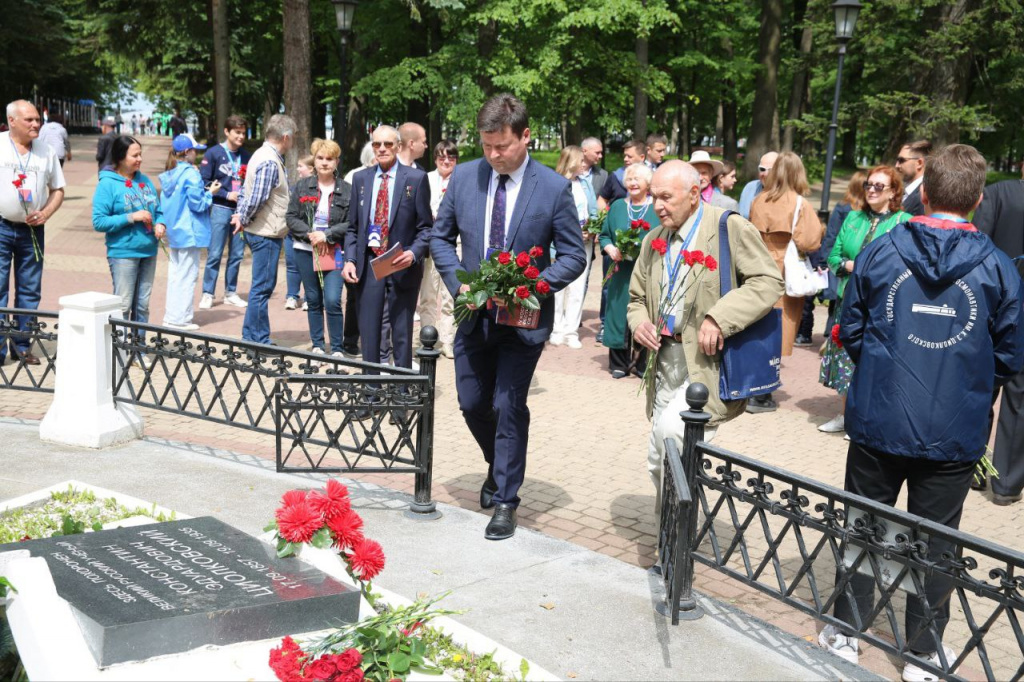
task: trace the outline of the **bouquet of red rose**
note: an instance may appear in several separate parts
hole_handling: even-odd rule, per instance
[[[493,253],[490,258],[482,262],[480,268],[472,273],[461,270],[457,272],[459,281],[469,286],[469,290],[460,294],[455,301],[454,317],[457,325],[469,318],[474,311],[470,306],[480,309],[496,301],[502,308],[535,312],[540,310],[540,299],[550,294],[550,285],[540,278],[540,272],[533,260],[544,253],[542,247],[534,246],[527,252],[522,252],[516,255],[509,251]],[[505,322],[517,326],[525,326],[512,322]]]
[[[660,300],[655,328],[657,333],[661,334],[665,331],[673,335],[675,330],[668,327],[674,325],[674,313],[678,308],[688,289],[688,281],[693,279],[686,276],[700,266],[713,273],[718,266],[716,259],[698,250],[683,250],[679,260],[668,277],[663,277],[659,295]],[[647,361],[639,393],[655,383],[656,373],[657,352],[648,352]],[[668,252],[668,243],[662,238],[651,240],[650,248],[662,256]],[[681,270],[683,262],[690,269],[682,274],[674,270]],[[674,285],[676,279],[681,279],[678,285]]]
[[[615,231],[615,245],[622,255],[623,260],[634,261],[639,254],[642,241],[651,228],[647,220],[638,219],[632,221],[627,229]],[[619,268],[618,263],[613,263],[606,273],[602,284],[602,288],[606,285],[613,275]]]

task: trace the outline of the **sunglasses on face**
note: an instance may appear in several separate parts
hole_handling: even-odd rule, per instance
[[[771,171],[772,167],[758,166],[758,171],[761,173],[766,173]]]
[[[889,186],[881,183],[875,183],[863,182],[863,188],[866,192],[874,190],[874,192],[881,193],[890,188]]]
[[[392,149],[395,145],[395,141],[375,141],[371,142],[371,147],[376,150],[382,146],[387,149]]]
[[[458,160],[458,155],[440,155],[436,157],[437,162],[454,162]]]
[[[921,157],[903,157],[901,156],[896,159],[897,164],[902,164],[908,161],[918,160]]]

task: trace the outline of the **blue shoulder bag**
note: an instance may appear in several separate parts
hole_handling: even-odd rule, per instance
[[[782,340],[781,335],[781,310],[773,308],[763,317],[725,340],[721,358],[719,394],[722,400],[740,400],[772,392],[781,386],[780,373]],[[720,294],[723,298],[731,289],[731,257],[727,221],[734,211],[726,211],[721,217],[719,227],[720,256],[719,260],[720,284]]]

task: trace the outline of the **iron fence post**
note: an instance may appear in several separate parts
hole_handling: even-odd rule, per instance
[[[421,346],[416,353],[420,373],[428,378],[428,394],[424,402],[424,410],[418,426],[418,443],[416,458],[418,470],[415,476],[414,500],[410,505],[410,512],[420,519],[429,514],[431,518],[437,518],[441,515],[436,511],[436,503],[431,498],[436,377],[436,366],[440,351],[435,348],[439,338],[437,330],[432,326],[426,325],[420,331]]]
[[[698,481],[699,455],[696,448],[698,442],[704,439],[705,427],[712,417],[703,410],[709,399],[709,390],[703,383],[691,383],[684,394],[690,410],[679,412],[685,425],[683,447],[681,454],[681,462],[690,495],[690,503],[682,515],[683,523],[680,531],[683,548],[680,566],[682,577],[682,586],[680,591],[679,608],[682,613],[691,612],[691,618],[702,615],[693,593],[694,569],[693,554],[697,527],[698,507]]]

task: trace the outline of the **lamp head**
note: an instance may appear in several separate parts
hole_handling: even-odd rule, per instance
[[[338,31],[344,35],[351,32],[352,24],[356,7],[359,0],[331,0],[334,5]]]
[[[850,40],[853,36],[855,27],[862,4],[857,0],[837,0],[831,6],[834,12],[836,29],[836,38],[840,43],[844,43]]]

